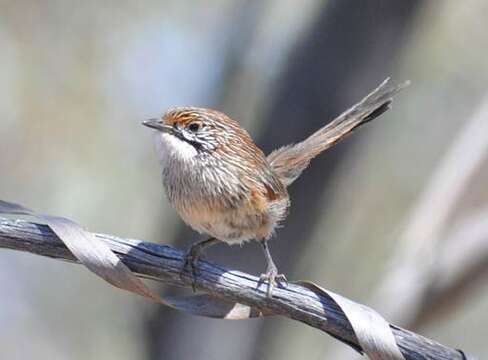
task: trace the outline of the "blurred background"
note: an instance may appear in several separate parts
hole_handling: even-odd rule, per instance
[[[176,105],[215,107],[241,122],[267,154],[274,148],[303,138],[367,94],[389,75],[395,83],[410,79],[413,85],[397,97],[393,109],[318,158],[291,188],[291,214],[270,245],[278,266],[290,279],[309,279],[345,296],[374,307],[390,321],[483,358],[488,357],[485,325],[488,321],[488,129],[488,5],[485,1],[349,0],[132,1],[0,1],[0,198],[17,202],[42,212],[67,216],[94,231],[171,244],[183,248],[200,238],[180,221],[163,196],[159,166],[148,129],[140,125],[141,120],[153,117]],[[0,251],[0,359],[150,359],[355,359],[355,352],[320,332],[296,322],[278,318],[232,322],[193,317],[160,307],[106,285],[81,267],[18,252]],[[264,258],[255,243],[241,247],[217,246],[207,256],[228,266],[258,274],[264,270]]]

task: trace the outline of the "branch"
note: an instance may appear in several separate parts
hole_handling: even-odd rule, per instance
[[[239,271],[229,270],[206,261],[200,261],[196,284],[198,289],[215,296],[230,301],[248,305],[265,313],[285,316],[326,332],[340,340],[360,350],[360,348],[352,327],[342,311],[330,297],[320,295],[304,286],[291,283],[285,288],[276,288],[271,299],[267,297],[265,289],[259,286],[257,277]],[[169,246],[101,234],[93,234],[115,252],[121,261],[140,277],[148,278],[180,286],[191,287],[191,280],[185,278],[181,279],[180,274],[184,261],[183,252]],[[0,248],[23,251],[62,260],[76,262],[75,258],[48,226],[31,222],[0,218]],[[390,325],[393,335],[405,359],[410,360],[430,359],[437,360],[454,360],[471,359],[458,350],[450,348],[398,327]]]

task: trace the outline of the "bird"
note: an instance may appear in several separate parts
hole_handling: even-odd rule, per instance
[[[279,273],[270,251],[269,241],[286,217],[291,203],[287,189],[307,167],[312,159],[360,126],[378,117],[390,108],[393,96],[407,86],[408,82],[392,87],[387,86],[389,77],[358,103],[302,141],[278,148],[266,156],[254,142],[248,132],[236,121],[222,112],[208,108],[192,107],[176,107],[165,112],[162,116],[143,121],[143,125],[155,130],[155,145],[162,171],[162,182],[168,199],[183,221],[198,233],[209,235],[208,239],[192,244],[186,254],[182,275],[189,267],[192,274],[192,286],[195,291],[198,261],[208,247],[224,242],[231,245],[244,243],[251,240],[258,242],[264,254],[267,269],[260,277],[260,283],[267,283],[266,295],[270,298],[276,286],[287,286],[286,276]]]

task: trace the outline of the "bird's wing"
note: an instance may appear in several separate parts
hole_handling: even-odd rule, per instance
[[[391,107],[392,97],[401,90],[409,85],[408,81],[397,86],[393,87],[387,87],[388,77],[374,90],[359,102],[304,140],[296,144],[292,144],[279,148],[268,155],[267,159],[274,171],[280,178],[283,183],[287,186],[297,179],[313,158],[336,143],[344,138],[355,129],[361,125],[370,121],[379,116]]]

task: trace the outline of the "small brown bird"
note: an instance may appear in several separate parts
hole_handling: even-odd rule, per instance
[[[269,250],[268,241],[281,221],[285,219],[290,202],[287,187],[296,180],[314,157],[341,139],[357,127],[377,117],[390,108],[392,96],[408,84],[386,89],[387,80],[360,102],[303,141],[277,149],[267,156],[256,146],[248,133],[234,120],[222,113],[214,110],[194,107],[180,107],[168,111],[160,118],[147,120],[142,124],[156,130],[156,148],[162,167],[163,184],[169,199],[182,219],[196,231],[210,235],[209,239],[193,244],[187,254],[185,268],[190,266],[195,280],[197,262],[204,249],[217,243],[240,244],[249,240],[256,240],[261,244],[267,264],[266,272],[261,275],[261,281],[268,283],[267,293],[270,297],[275,286],[287,280],[278,272]]]

